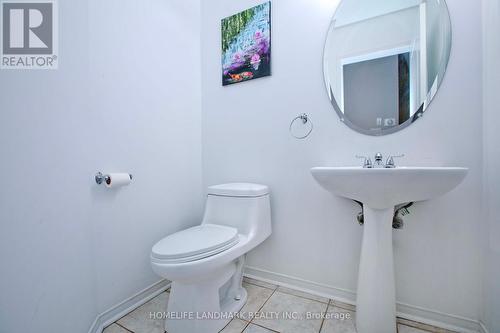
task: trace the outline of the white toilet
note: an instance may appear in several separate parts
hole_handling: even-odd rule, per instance
[[[264,241],[271,233],[271,222],[269,192],[268,186],[243,183],[234,183],[209,187],[204,216],[201,225],[181,231],[166,237],[153,246],[151,256],[152,267],[156,273],[172,282],[165,325],[167,333],[217,333],[231,320],[231,314],[237,313],[246,302],[247,292],[242,286],[242,278],[245,254]]]

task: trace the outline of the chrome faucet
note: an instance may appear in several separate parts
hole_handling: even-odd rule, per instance
[[[392,155],[388,157],[385,164],[384,165],[383,159],[383,155],[379,152],[375,155],[374,162],[373,164],[372,161],[369,157],[356,155],[356,158],[364,159],[363,166],[363,168],[396,168],[395,162],[394,159],[396,158],[400,158],[405,156],[404,154],[398,155]]]
[[[365,156],[356,155],[356,158],[365,160],[364,161],[363,164],[363,168],[373,168],[373,165],[371,159],[369,157]]]
[[[399,154],[401,155],[395,155],[389,156],[386,162],[385,167],[386,168],[396,168],[396,167],[395,163],[394,158],[401,158],[405,156],[404,154]]]
[[[378,152],[375,156],[374,168],[380,168],[385,167],[384,163],[383,162],[383,157],[382,153]]]

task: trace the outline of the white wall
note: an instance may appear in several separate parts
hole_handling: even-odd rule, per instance
[[[500,42],[497,37],[500,30],[500,6],[496,0],[483,0],[484,20],[484,105],[484,194],[485,224],[483,230],[483,257],[483,308],[482,319],[490,332],[500,332],[500,217],[497,211],[498,204],[500,200],[500,177],[499,173],[500,167],[500,134],[497,129],[500,122],[500,116],[498,109],[500,98],[498,91],[500,84],[500,65],[498,61],[500,54]]]
[[[442,86],[424,118],[402,132],[379,138],[365,136],[354,132],[341,123],[330,104],[323,82],[322,67],[323,48],[330,21],[337,1],[273,0],[273,76],[226,87],[220,85],[220,19],[261,2],[257,0],[215,0],[202,3],[202,66],[203,165],[205,185],[229,181],[249,181],[267,184],[272,188],[273,236],[248,257],[250,266],[335,287],[355,291],[362,229],[354,222],[359,206],[346,200],[334,197],[315,184],[308,169],[315,166],[335,166],[359,164],[354,154],[393,153],[406,153],[407,157],[400,163],[407,165],[452,165],[470,167],[470,173],[463,184],[445,197],[415,205],[410,216],[406,217],[406,229],[394,232],[394,244],[398,301],[436,311],[477,319],[479,312],[480,277],[478,224],[479,220],[482,166],[482,147],[481,78],[481,17],[481,8],[473,2],[449,0],[454,35],[453,48],[448,71]],[[309,113],[316,128],[308,140],[298,141],[292,138],[288,131],[290,120],[302,112]]]
[[[199,40],[200,8],[198,1],[154,0],[145,2],[114,0],[91,0],[90,5],[90,56],[91,104],[86,113],[89,119],[95,120],[90,133],[98,133],[95,137],[89,139],[92,143],[92,169],[129,171],[135,176],[130,188],[115,192],[94,186],[91,191],[92,203],[91,219],[93,248],[97,277],[98,308],[101,312],[159,279],[151,270],[149,257],[152,245],[168,234],[200,222],[203,202],[201,183],[201,121],[200,44]],[[114,124],[110,131],[107,123]]]
[[[0,176],[0,260],[1,264],[0,285],[0,333],[32,332],[84,332],[96,316],[95,288],[90,243],[91,180],[93,169],[100,166],[89,163],[93,156],[93,142],[87,139],[90,135],[88,111],[89,105],[86,73],[88,68],[87,45],[87,1],[60,1],[60,62],[58,71],[0,71]]]
[[[339,27],[375,17],[384,15],[420,5],[421,1],[417,0],[387,0],[378,3],[373,1],[359,0],[353,0],[345,2],[340,2],[338,10],[343,14],[337,17],[336,25]]]
[[[97,314],[111,307],[160,279],[151,271],[149,255],[151,246],[166,234],[199,222],[202,210],[199,30],[199,2],[151,0],[147,2],[81,0],[77,1],[60,1],[60,62],[58,71],[0,71],[0,180],[0,296],[0,333],[35,332],[87,332]],[[116,191],[109,191],[94,184],[93,177],[98,170],[131,172],[134,176],[133,185]]]

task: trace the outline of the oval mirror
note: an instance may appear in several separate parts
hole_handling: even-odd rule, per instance
[[[369,135],[383,135],[393,133],[407,127],[423,115],[437,92],[445,73],[451,51],[451,24],[447,6],[444,0],[342,0],[338,7],[329,30],[324,53],[324,71],[325,81],[330,99],[341,120],[354,130]]]

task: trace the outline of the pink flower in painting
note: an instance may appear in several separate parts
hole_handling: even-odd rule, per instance
[[[229,67],[230,68],[225,68],[231,71],[235,70],[241,67],[245,64],[245,60],[244,56],[241,53],[237,52],[239,53],[235,53],[233,57],[233,61]]]
[[[242,57],[240,53],[235,53],[234,57],[234,61],[237,62],[241,61],[241,59]]]
[[[269,51],[269,44],[267,40],[266,39],[262,39],[259,44],[258,46],[260,50],[261,54],[267,54]]]
[[[263,33],[260,31],[256,31],[254,35],[254,38],[257,40],[261,39],[263,37]]]
[[[261,58],[259,54],[257,53],[255,53],[251,58],[250,62],[254,69],[257,70],[258,70],[259,67],[261,62]]]

